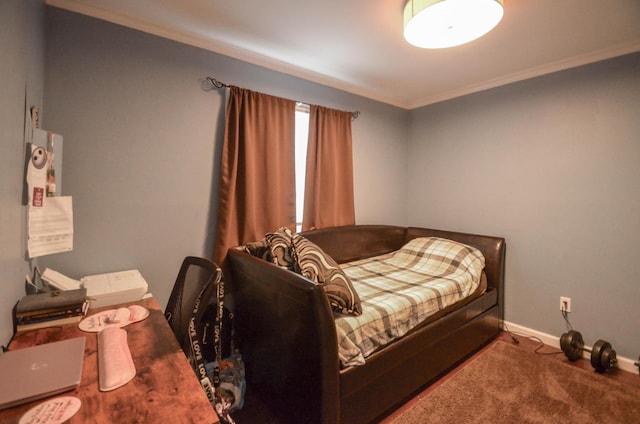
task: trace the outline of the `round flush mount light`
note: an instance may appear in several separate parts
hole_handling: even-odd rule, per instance
[[[404,11],[404,37],[410,44],[423,48],[443,48],[457,46],[474,40],[484,35],[490,31],[499,23],[503,16],[503,0],[407,0]]]

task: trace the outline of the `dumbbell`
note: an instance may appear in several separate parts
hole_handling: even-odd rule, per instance
[[[612,367],[617,362],[616,351],[612,349],[611,344],[603,340],[598,340],[591,349],[584,347],[584,342],[581,333],[574,330],[572,330],[561,335],[560,342],[561,349],[570,361],[575,361],[582,357],[582,351],[591,352],[591,366],[598,372],[603,372]]]

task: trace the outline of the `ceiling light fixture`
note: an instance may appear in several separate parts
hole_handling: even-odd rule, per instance
[[[407,0],[404,11],[404,37],[410,43],[418,47],[427,48],[443,48],[457,46],[474,40],[484,35],[494,28],[501,21],[503,14],[503,0]]]

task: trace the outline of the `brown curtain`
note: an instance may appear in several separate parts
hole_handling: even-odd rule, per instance
[[[263,238],[265,234],[285,225],[295,231],[295,102],[231,86],[226,116],[226,124],[221,169],[221,177],[214,261],[222,266],[229,248]]]
[[[302,230],[318,229],[335,226],[355,224],[352,153],[351,113],[340,111],[311,104],[309,122],[309,136],[307,152],[304,205]]]

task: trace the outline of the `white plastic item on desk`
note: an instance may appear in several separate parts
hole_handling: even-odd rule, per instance
[[[49,268],[45,268],[44,272],[42,273],[41,278],[46,281],[52,286],[57,289],[62,290],[72,290],[81,288],[81,285],[79,281],[75,280]]]
[[[116,327],[108,327],[98,333],[98,359],[99,387],[100,391],[109,391],[114,390],[125,385],[135,377],[136,371],[131,355],[127,341],[127,334],[126,330]]]
[[[147,291],[148,285],[138,270],[128,270],[124,271],[93,275],[84,277],[79,281],[87,290],[87,297],[90,302],[90,307],[94,308],[117,304],[137,301],[142,299]]]

